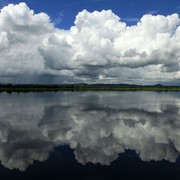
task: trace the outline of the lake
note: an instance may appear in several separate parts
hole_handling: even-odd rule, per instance
[[[130,179],[136,178],[143,179],[180,179],[180,173],[180,92],[156,92],[150,91],[146,92],[142,91],[128,92],[92,92],[55,92],[33,93],[0,93],[0,101],[0,179],[50,179],[54,180],[59,179]]]

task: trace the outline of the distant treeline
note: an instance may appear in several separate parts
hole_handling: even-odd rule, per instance
[[[5,91],[10,93],[13,92],[34,92],[53,91],[180,91],[180,86],[164,86],[160,84],[154,85],[144,85],[146,86],[141,85],[137,85],[121,84],[59,84],[52,85],[46,84],[18,84],[14,85],[10,84],[0,84],[0,92],[5,92]]]

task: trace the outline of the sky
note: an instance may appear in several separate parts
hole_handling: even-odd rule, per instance
[[[33,0],[20,1],[16,0],[0,0],[0,6],[1,10],[0,15],[0,83],[38,83],[42,84],[73,83],[114,83],[141,84],[155,84],[160,83],[166,85],[180,85],[180,20],[179,16],[180,10],[180,0],[152,0],[150,1],[138,0],[55,0],[51,1]]]

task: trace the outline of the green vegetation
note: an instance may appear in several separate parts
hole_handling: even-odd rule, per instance
[[[91,85],[87,84],[74,84],[54,85],[41,85],[37,84],[21,85],[13,85],[10,84],[6,85],[0,85],[0,92],[10,92],[8,93],[15,92],[35,92],[54,91],[180,91],[180,86],[164,86],[160,85],[146,86],[136,85],[116,84],[95,84]]]

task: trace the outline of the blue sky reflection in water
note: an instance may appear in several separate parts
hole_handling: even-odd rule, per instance
[[[180,8],[180,0],[153,0],[149,1],[139,0],[52,0],[25,0],[23,3],[18,0],[0,0],[1,9],[0,16],[0,50],[1,54],[0,61],[0,83],[75,83],[79,82],[92,83],[121,83],[152,84],[161,83],[165,85],[170,84],[179,85],[180,73],[180,47],[179,43],[180,39],[180,20],[179,16]]]
[[[53,177],[53,179],[79,177],[77,178],[103,179],[112,177],[117,178],[123,177],[129,179],[133,177],[150,178],[174,178],[180,176],[180,163],[178,159],[180,152],[179,136],[180,126],[179,110],[180,108],[180,96],[178,92],[80,92],[61,92],[57,93],[39,93],[17,94],[8,94],[4,93],[0,94],[0,159],[1,163],[0,172],[0,177],[3,179],[11,178],[15,179],[27,179],[27,177],[35,179],[46,179]]]

